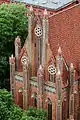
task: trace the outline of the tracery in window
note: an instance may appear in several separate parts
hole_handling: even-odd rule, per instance
[[[42,59],[42,29],[40,24],[36,24],[36,26],[34,30],[35,36],[35,45],[36,43],[35,50],[35,55],[34,59],[35,63],[35,74],[37,74],[37,70],[38,70],[40,63],[41,65],[41,59],[42,61],[41,57]]]
[[[55,81],[56,77],[56,70],[55,65],[51,63],[48,67],[49,77],[49,81],[53,82],[53,83],[57,82]]]
[[[55,75],[50,75],[49,73],[49,81],[53,82],[53,83],[57,82],[55,81],[56,79],[56,75],[54,74]]]
[[[42,30],[39,24],[37,24],[34,30],[36,36],[38,37],[42,36]]]

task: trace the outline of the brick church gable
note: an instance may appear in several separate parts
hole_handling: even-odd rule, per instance
[[[15,40],[15,57],[13,57],[13,55],[9,58],[10,66],[10,84],[11,90],[14,96],[14,100],[16,104],[18,104],[21,108],[26,109],[30,106],[36,107],[39,108],[47,109],[47,119],[50,120],[77,120],[78,114],[77,112],[79,107],[78,100],[79,102],[79,93],[80,89],[79,82],[80,76],[79,78],[80,71],[79,60],[80,56],[80,52],[79,48],[80,40],[79,42],[80,34],[79,35],[80,27],[80,21],[79,23],[80,15],[80,4],[75,5],[76,1],[72,2],[72,0],[64,0],[68,2],[62,8],[63,9],[56,9],[55,13],[53,8],[50,11],[50,7],[48,3],[48,7],[46,10],[44,5],[43,9],[40,5],[39,7],[33,4],[30,7],[29,2],[26,6],[28,7],[28,34],[27,41],[26,39],[24,45],[21,49],[21,42],[19,37],[18,36]]]

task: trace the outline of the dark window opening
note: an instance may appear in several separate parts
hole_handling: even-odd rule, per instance
[[[37,107],[37,93],[35,91],[32,95],[33,101],[33,107]]]
[[[37,107],[37,100],[38,99],[34,98],[34,107]]]
[[[36,48],[36,43],[35,46]]]
[[[42,55],[42,36],[40,37],[36,37],[36,41],[35,45],[36,43],[35,48],[35,55],[34,59],[35,63],[35,75],[37,75],[37,70],[38,70],[40,63],[41,65]]]
[[[23,107],[23,96],[22,91],[19,90],[18,93],[18,104],[22,109]]]
[[[49,81],[53,82],[54,84],[56,81],[55,82],[56,78],[55,73],[54,75],[50,75],[49,73]]]
[[[52,120],[52,103],[50,101],[48,104],[48,120]]]
[[[18,59],[16,57],[15,64],[16,62],[15,66],[15,70],[18,71]]]

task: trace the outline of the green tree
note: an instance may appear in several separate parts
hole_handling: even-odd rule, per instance
[[[22,41],[23,44],[24,42],[24,41],[26,38],[28,33],[27,32],[27,22],[28,24],[27,16],[25,15],[27,11],[27,8],[23,5],[25,4],[17,3],[12,3],[8,4],[4,3],[5,4],[1,4],[0,7],[0,79],[1,77],[0,84],[0,88],[4,88],[9,89],[9,61],[8,63],[9,59],[9,55],[10,57],[11,55],[14,51],[14,41],[17,36],[21,36],[20,37]]]
[[[13,103],[13,101],[11,93],[10,93],[4,89],[5,90],[0,90],[0,120],[8,120],[10,113],[10,109]]]
[[[42,110],[44,109],[30,107],[27,112],[27,117],[28,115],[31,120],[46,120],[46,114],[47,116],[46,111],[47,110]],[[32,118],[30,118],[30,117],[31,117]]]
[[[0,120],[21,120],[21,119],[23,115],[23,113],[24,111],[16,105],[14,104],[12,94],[4,89],[5,90],[1,90],[0,88]]]
[[[18,106],[14,104],[12,94],[6,90],[5,89],[1,90],[0,88],[0,120],[46,120],[46,111],[42,109],[39,109],[31,107],[26,111],[27,110],[23,110]]]

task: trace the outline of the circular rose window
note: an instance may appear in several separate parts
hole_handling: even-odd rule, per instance
[[[56,70],[55,66],[51,65],[49,65],[48,68],[48,72],[52,75],[56,74]]]
[[[23,65],[27,65],[28,67],[29,61],[29,60],[27,56],[23,56],[21,60],[21,61]]]
[[[42,34],[42,30],[40,26],[38,25],[37,25],[34,31],[35,31],[36,36],[40,37]]]

